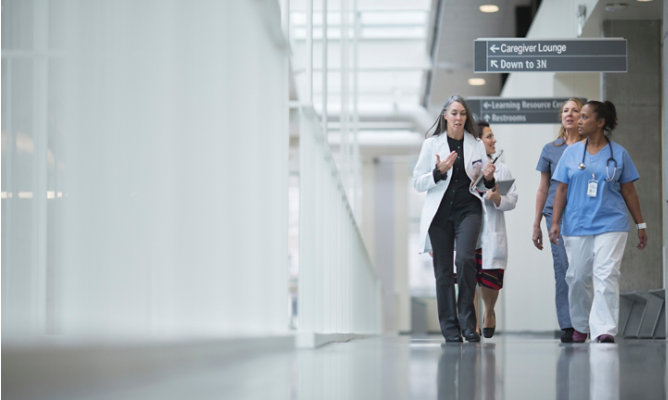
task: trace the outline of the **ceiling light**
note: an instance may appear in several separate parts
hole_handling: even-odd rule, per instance
[[[649,2],[654,0],[637,0],[635,1],[642,2]]]
[[[610,3],[606,4],[605,9],[608,12],[612,12],[612,13],[626,9],[628,5],[625,3]]]
[[[481,78],[471,78],[469,79],[468,80],[468,84],[472,86],[481,86],[486,84],[486,83],[485,79]]]
[[[486,5],[481,5],[479,8],[480,11],[484,13],[494,13],[499,11],[499,7],[497,5],[491,4],[484,4]]]

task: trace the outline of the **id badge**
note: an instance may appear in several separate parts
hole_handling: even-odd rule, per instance
[[[588,181],[587,194],[588,197],[596,197],[597,193],[597,189],[598,183],[593,175],[592,178]]]

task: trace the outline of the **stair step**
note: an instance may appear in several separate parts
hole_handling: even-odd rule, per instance
[[[628,338],[633,338],[654,339],[666,337],[665,322],[665,290],[638,291],[620,295],[620,332],[623,337]]]

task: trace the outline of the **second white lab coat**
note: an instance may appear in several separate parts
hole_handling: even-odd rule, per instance
[[[478,244],[478,248],[482,248],[482,269],[505,269],[507,265],[507,238],[504,212],[515,208],[517,202],[518,196],[515,183],[513,184],[507,193],[501,196],[500,204],[497,207],[491,200],[484,199],[483,203],[484,209],[483,227]],[[496,181],[510,180],[512,176],[508,168],[501,162],[497,161],[496,165],[495,178]]]

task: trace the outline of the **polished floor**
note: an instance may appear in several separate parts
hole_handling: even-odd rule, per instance
[[[2,372],[2,398],[10,399],[349,399],[666,399],[668,380],[666,372],[666,342],[662,340],[628,340],[615,344],[561,344],[554,338],[534,335],[500,335],[478,344],[443,344],[440,337],[382,336],[330,344],[317,349],[292,349],[287,346],[230,345],[221,353],[219,344],[188,345],[166,351],[158,345],[133,347],[44,349],[3,349]]]

